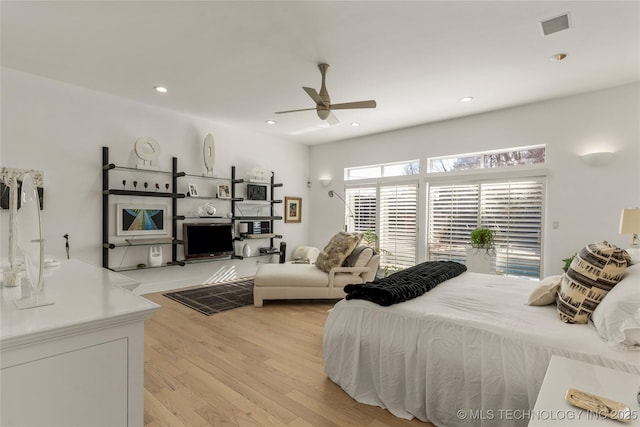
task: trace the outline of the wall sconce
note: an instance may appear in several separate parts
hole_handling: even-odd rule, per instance
[[[614,153],[610,152],[594,152],[592,153],[585,154],[581,156],[582,160],[588,165],[597,167],[606,165],[610,163],[613,158]]]
[[[326,188],[331,184],[332,180],[329,178],[321,178],[320,181],[321,185]]]

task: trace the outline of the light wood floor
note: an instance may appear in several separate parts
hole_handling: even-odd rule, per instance
[[[203,315],[157,293],[144,296],[162,306],[145,324],[145,411],[145,427],[174,426],[402,426],[416,425],[427,427],[433,424],[396,418],[384,409],[357,403],[324,375],[321,349],[322,335],[328,309],[334,304],[322,302],[267,302],[263,308],[245,307],[209,316]]]

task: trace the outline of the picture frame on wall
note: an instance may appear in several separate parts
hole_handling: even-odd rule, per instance
[[[217,197],[221,199],[227,199],[231,198],[231,193],[229,184],[219,184],[218,187],[217,193]]]
[[[298,197],[285,197],[285,212],[284,219],[285,223],[301,223],[302,213],[302,198]]]
[[[141,204],[116,204],[116,235],[122,236],[165,235],[169,235],[168,224],[168,205],[164,204],[151,205]]]
[[[188,193],[190,197],[199,197],[199,196],[196,184],[192,183],[188,183]]]

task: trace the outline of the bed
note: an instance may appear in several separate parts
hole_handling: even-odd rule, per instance
[[[614,346],[600,339],[593,324],[568,324],[560,321],[555,305],[529,306],[526,301],[539,282],[500,276],[466,272],[447,280],[423,295],[405,302],[385,307],[365,300],[354,299],[339,301],[328,315],[323,340],[323,352],[326,375],[356,401],[385,408],[400,418],[429,421],[438,426],[471,425],[506,425],[525,426],[528,422],[527,412],[533,408],[551,356],[557,355],[640,375],[640,351],[632,351],[633,347]],[[501,413],[522,416],[501,417]],[[523,412],[497,412],[517,409]],[[468,416],[475,410],[473,420]],[[640,265],[637,269],[640,278]]]

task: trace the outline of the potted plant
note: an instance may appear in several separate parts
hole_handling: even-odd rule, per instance
[[[494,240],[495,234],[493,230],[485,227],[479,227],[472,230],[470,236],[471,248],[467,248],[467,260],[466,265],[468,271],[482,273],[493,273],[495,270],[495,249]]]
[[[568,270],[570,266],[576,255],[577,254],[574,254],[569,257],[562,260],[564,264],[562,270],[563,268],[563,270],[565,274]]]
[[[494,233],[490,228],[479,227],[472,230],[470,236],[471,244],[473,248],[480,249],[490,250],[494,249]]]

